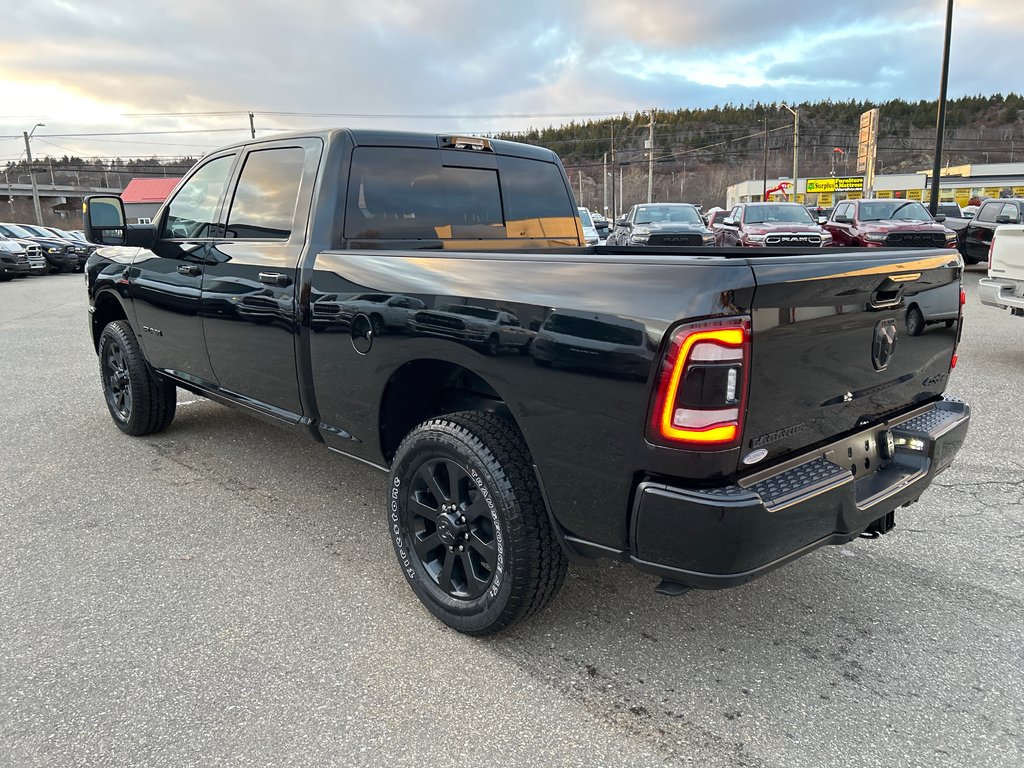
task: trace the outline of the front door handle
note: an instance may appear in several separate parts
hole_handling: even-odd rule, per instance
[[[264,284],[280,287],[286,287],[290,285],[292,281],[287,275],[279,273],[260,272],[258,276],[260,282]]]
[[[177,272],[184,275],[192,276],[196,276],[200,275],[202,271],[200,267],[196,265],[188,264],[186,265],[181,265],[177,267]]]

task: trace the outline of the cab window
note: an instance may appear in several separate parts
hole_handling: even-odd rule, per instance
[[[169,205],[162,232],[163,238],[206,238],[212,236],[212,230],[218,214],[219,204],[225,191],[235,157],[234,155],[225,155],[212,160],[197,170],[178,191]]]
[[[230,238],[257,239],[287,239],[291,233],[306,154],[302,148],[289,147],[252,151],[246,158],[235,192],[226,224],[226,236]]]

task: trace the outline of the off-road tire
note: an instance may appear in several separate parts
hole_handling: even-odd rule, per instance
[[[134,436],[141,436],[159,432],[166,428],[174,418],[176,407],[176,388],[173,383],[153,372],[146,362],[136,336],[127,321],[119,320],[107,324],[101,333],[99,341],[99,358],[101,382],[107,406],[116,425],[125,433]]]
[[[401,569],[414,593],[432,614],[452,628],[470,635],[492,634],[530,617],[548,604],[563,584],[568,564],[553,530],[532,467],[533,461],[519,431],[512,423],[490,412],[464,411],[428,420],[415,427],[400,444],[390,471],[387,501],[387,527]],[[429,520],[435,509],[463,517],[464,525],[451,548],[444,542],[454,531]],[[492,568],[484,570],[484,546],[490,530]],[[456,576],[461,572],[466,589],[456,588]],[[465,553],[457,550],[465,535]],[[483,592],[473,596],[474,587]]]

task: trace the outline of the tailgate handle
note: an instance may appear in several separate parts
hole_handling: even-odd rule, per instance
[[[894,290],[884,290],[878,289],[872,294],[869,300],[869,304],[872,309],[885,309],[895,307],[901,305],[903,301],[903,286],[900,286]]]

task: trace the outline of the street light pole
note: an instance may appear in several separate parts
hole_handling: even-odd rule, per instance
[[[944,44],[940,82],[940,93],[938,105],[936,128],[936,137],[930,195],[929,208],[932,215],[936,214],[938,206],[941,169],[941,158],[945,118],[950,50],[951,33],[953,9],[953,0],[947,0],[947,7]]]
[[[30,132],[23,132],[32,193],[37,225],[42,226],[43,220],[40,199],[37,185],[32,166],[33,162],[30,145],[30,139],[34,131],[38,127],[45,127],[44,124],[39,123],[34,126]]]

